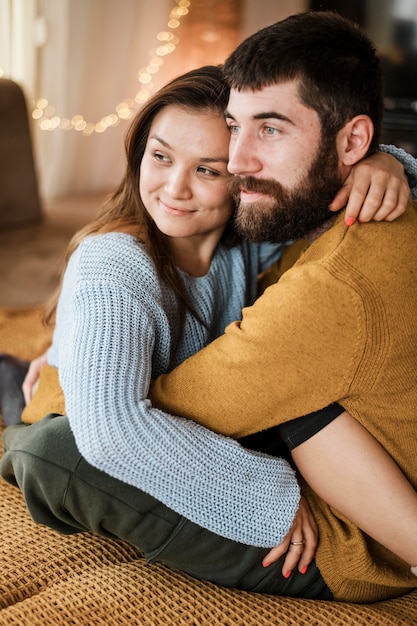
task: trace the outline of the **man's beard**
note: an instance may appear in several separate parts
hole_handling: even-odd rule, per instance
[[[235,216],[235,228],[239,234],[253,242],[259,243],[265,241],[279,243],[303,237],[321,226],[334,215],[328,207],[342,184],[342,180],[338,167],[338,158],[333,139],[321,145],[314,162],[301,182],[294,189],[287,189],[276,181],[246,177],[234,176],[230,184],[230,191],[237,204]],[[250,203],[240,203],[240,187],[249,191],[265,193],[270,197],[270,202],[265,201]]]

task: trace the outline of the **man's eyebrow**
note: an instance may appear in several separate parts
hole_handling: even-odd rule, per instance
[[[294,125],[294,122],[288,117],[275,111],[266,111],[253,116],[252,119],[256,120],[269,119],[275,119],[287,122]],[[227,111],[225,113],[225,119],[235,119],[233,115]]]

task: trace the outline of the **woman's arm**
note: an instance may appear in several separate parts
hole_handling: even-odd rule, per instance
[[[49,347],[42,355],[31,361],[28,371],[22,385],[22,389],[26,405],[30,402],[37,388],[39,381],[40,372],[43,366],[47,363]]]
[[[245,544],[268,547],[284,539],[292,525],[299,505],[299,487],[293,470],[286,461],[247,450],[234,441],[216,434],[186,419],[173,417],[154,408],[147,398],[153,363],[166,370],[176,329],[173,297],[161,290],[151,261],[135,242],[105,235],[92,239],[75,252],[67,269],[57,313],[57,322],[54,341],[58,341],[58,367],[68,418],[80,453],[91,465],[124,482],[143,490],[192,521],[218,534]]]
[[[312,437],[293,449],[292,453],[294,461],[306,481],[322,499],[339,511],[370,536],[411,565],[417,564],[417,494],[396,464],[384,449],[364,427],[348,413],[344,412]]]
[[[360,222],[367,222],[373,220],[383,220],[392,221],[405,212],[410,193],[410,187],[412,197],[417,198],[417,160],[403,150],[392,146],[381,146],[381,151],[367,158],[355,165],[342,187],[329,207],[333,211],[337,211],[346,206],[345,219],[347,225],[353,224],[358,218]]]

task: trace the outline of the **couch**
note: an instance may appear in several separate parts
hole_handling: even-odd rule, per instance
[[[125,543],[98,537],[90,533],[62,536],[48,528],[35,524],[30,518],[19,490],[0,479],[0,521],[1,543],[0,578],[0,626],[163,626],[348,626],[413,626],[417,624],[417,591],[393,600],[363,605],[276,597],[223,588],[191,577],[160,564],[147,564],[139,550]],[[0,352],[8,352],[29,360],[42,352],[49,343],[52,334],[42,326],[40,306],[21,309],[0,308]]]
[[[26,102],[22,89],[13,81],[0,77],[0,135],[1,139],[0,158],[0,226],[8,226],[24,223],[39,223],[42,218],[42,213],[37,181]]]

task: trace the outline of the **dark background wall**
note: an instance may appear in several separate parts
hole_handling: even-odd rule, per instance
[[[367,32],[376,45],[382,63],[385,86],[385,108],[382,142],[396,144],[417,157],[417,2],[413,0],[335,0],[311,0],[310,5],[311,10],[333,10],[359,23]]]

